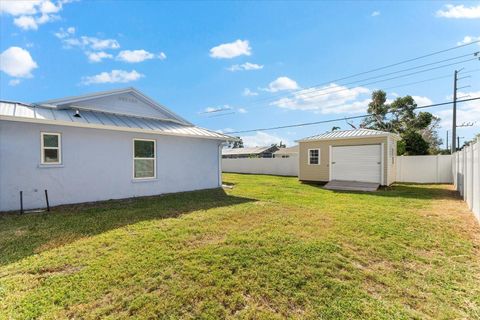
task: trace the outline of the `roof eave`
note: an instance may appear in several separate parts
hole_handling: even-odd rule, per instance
[[[388,137],[392,136],[398,140],[402,140],[401,139],[397,134],[390,133],[386,133],[388,134],[367,135],[353,136],[345,137],[341,137],[323,138],[311,139],[306,138],[304,139],[296,140],[294,141],[300,143],[305,142],[323,141],[338,140],[359,139],[364,138]]]
[[[163,132],[143,129],[137,128],[132,128],[120,127],[105,125],[98,125],[86,123],[71,122],[67,122],[58,120],[49,120],[21,117],[0,115],[0,120],[19,122],[34,123],[46,124],[53,125],[74,127],[95,129],[116,131],[129,132],[134,132],[159,135],[172,136],[184,137],[197,138],[211,140],[230,141],[231,137],[223,134],[218,134],[222,136],[210,136],[194,135],[178,133],[168,132]]]

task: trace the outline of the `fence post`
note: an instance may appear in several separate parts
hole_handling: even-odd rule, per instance
[[[478,137],[476,143],[472,146],[476,148],[476,157],[475,154],[475,148],[473,148],[473,155],[474,159],[473,166],[473,172],[477,174],[473,174],[473,210],[474,214],[480,223],[480,137]]]

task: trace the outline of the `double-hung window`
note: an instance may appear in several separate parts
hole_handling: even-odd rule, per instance
[[[133,174],[135,179],[147,179],[156,177],[156,149],[155,140],[138,139],[134,139],[133,144],[134,160],[133,158],[134,164],[133,163],[134,170]]]
[[[319,165],[320,163],[320,150],[318,149],[309,149],[308,152],[308,164],[311,165]]]
[[[61,164],[61,133],[51,133],[41,132],[41,164],[49,165],[52,164]]]

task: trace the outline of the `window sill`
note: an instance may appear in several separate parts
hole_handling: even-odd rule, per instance
[[[135,183],[151,182],[155,182],[158,181],[158,178],[141,178],[137,179],[132,179],[132,182]]]
[[[38,168],[62,168],[65,166],[62,164],[40,164],[39,163]]]

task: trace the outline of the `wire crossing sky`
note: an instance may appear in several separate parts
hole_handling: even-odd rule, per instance
[[[349,119],[355,125],[360,124],[373,90],[385,89],[389,102],[400,96],[412,95],[419,106],[439,105],[428,110],[441,118],[440,137],[446,137],[447,130],[451,130],[451,106],[454,70],[461,70],[458,96],[467,99],[480,96],[480,3],[476,1],[450,2],[446,1],[348,2],[326,1],[260,2],[65,1],[57,0],[26,1],[0,1],[0,99],[31,102],[132,86],[198,125],[207,128],[224,132],[240,132],[246,146],[263,146],[282,141],[291,146],[295,140],[331,130],[330,119]],[[473,125],[458,128],[458,135],[470,139],[480,131],[480,102],[475,99],[458,104],[458,124],[467,123]],[[338,121],[334,124],[342,129],[351,128],[345,121]],[[309,126],[283,126],[302,123],[317,123]],[[249,131],[250,127],[269,129]]]

